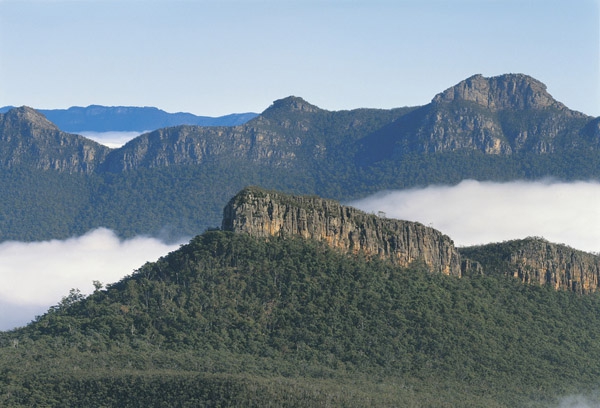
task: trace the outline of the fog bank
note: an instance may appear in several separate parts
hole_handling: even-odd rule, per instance
[[[180,243],[168,245],[155,238],[140,237],[121,241],[112,231],[100,228],[81,236],[61,241],[57,240],[28,243],[9,241],[0,243],[0,305],[2,312],[0,316],[0,330],[6,330],[27,324],[37,315],[42,314],[51,306],[56,304],[74,288],[80,289],[85,295],[94,291],[93,281],[99,281],[105,284],[113,283],[128,275],[148,261],[154,261],[179,247]]]
[[[600,252],[600,182],[583,182],[565,183],[552,181],[495,183],[466,180],[455,186],[430,186],[425,188],[382,192],[347,204],[365,211],[377,213],[382,210],[387,217],[420,222],[433,227],[450,236],[459,247],[523,238],[530,236],[541,236],[552,242],[566,244],[574,248],[590,252]]]
[[[79,132],[75,132],[75,133],[97,142],[106,146],[110,148],[119,148],[132,139],[146,132],[128,131],[110,131],[106,132],[84,131]]]

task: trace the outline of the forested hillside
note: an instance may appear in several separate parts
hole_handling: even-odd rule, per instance
[[[361,253],[350,256],[318,242],[299,238],[253,238],[249,234],[214,231],[197,236],[188,244],[156,262],[146,264],[130,276],[83,299],[76,290],[26,328],[0,334],[0,403],[4,406],[266,406],[346,406],[549,407],[566,395],[594,395],[600,370],[600,297],[593,295],[583,296],[546,287],[527,285],[507,276],[478,274],[461,278],[434,273],[417,261],[404,269],[380,259],[367,260]]]

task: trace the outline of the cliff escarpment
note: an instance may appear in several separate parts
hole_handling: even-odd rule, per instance
[[[424,262],[432,272],[456,276],[479,274],[494,275],[503,275],[515,278],[526,284],[549,286],[557,290],[565,290],[581,293],[591,293],[599,290],[600,280],[600,256],[576,250],[565,245],[551,243],[541,238],[531,238],[457,249],[451,239],[439,231],[416,222],[391,219],[368,213],[343,205],[336,201],[313,196],[290,195],[255,187],[247,187],[237,194],[224,208],[222,226],[223,230],[264,238],[273,236],[284,237],[297,236],[324,242],[330,246],[348,253],[362,253],[368,256],[386,259],[399,266],[406,266],[415,261]]]
[[[526,238],[526,239],[459,249],[461,254],[480,263],[486,274],[497,273],[515,277],[525,283],[531,284],[548,285],[558,290],[568,290],[580,293],[590,293],[599,291],[600,273],[600,256],[580,251],[564,245],[551,243],[541,238]]]
[[[369,256],[376,256],[388,259],[399,266],[406,266],[415,261],[422,261],[434,272],[457,276],[461,276],[461,258],[451,239],[437,230],[425,226],[419,223],[388,219],[365,213],[354,208],[340,205],[337,201],[324,199],[313,196],[294,196],[253,187],[242,190],[225,206],[222,226],[223,230],[246,233],[258,237],[283,236],[296,236],[323,241],[332,247],[353,253],[361,252]]]

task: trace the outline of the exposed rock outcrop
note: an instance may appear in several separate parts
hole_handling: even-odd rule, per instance
[[[477,74],[465,80],[437,95],[433,99],[433,103],[440,103],[458,101],[466,101],[473,102],[493,112],[506,109],[520,110],[527,109],[539,109],[551,107],[561,110],[568,110],[563,104],[555,100],[547,91],[545,84],[529,76],[521,74],[510,74],[487,78]]]
[[[525,153],[540,155],[559,152],[582,147],[596,149],[598,145],[598,138],[593,136],[593,128],[584,128],[593,118],[569,109],[550,95],[542,82],[524,74],[507,74],[494,77],[473,76],[436,95],[430,103],[400,118],[394,123],[363,139],[360,151],[365,163],[389,159],[398,159],[411,154],[434,154],[459,151],[483,153],[487,155],[506,156]]]
[[[110,149],[84,137],[63,132],[55,125],[34,109],[27,107],[13,108],[5,114],[0,114],[0,165],[5,168],[13,168],[19,166],[26,166],[43,170],[55,170],[68,173],[92,173],[106,157]]]
[[[564,245],[551,243],[541,238],[528,238],[521,240],[517,240],[475,247],[459,249],[462,255],[481,262],[486,273],[500,273],[515,277],[525,283],[545,285],[549,285],[558,290],[569,290],[579,293],[591,293],[599,290],[600,274],[600,256],[580,251]]]
[[[369,256],[377,256],[389,259],[397,265],[406,266],[415,261],[422,261],[434,272],[457,276],[461,276],[461,258],[451,239],[437,230],[425,226],[419,223],[388,219],[365,213],[354,208],[340,205],[337,201],[324,199],[313,196],[294,196],[252,187],[241,191],[225,206],[222,226],[223,230],[246,233],[258,237],[281,236],[296,236],[323,241],[335,248],[354,253],[362,252]]]
[[[434,229],[415,222],[397,220],[366,213],[351,207],[341,205],[336,201],[313,196],[296,196],[249,186],[237,194],[224,208],[222,230],[249,234],[256,237],[295,236],[326,242],[329,246],[351,253],[363,253],[368,256],[388,259],[400,266],[406,266],[415,261],[422,261],[434,272],[457,276],[481,274],[501,274],[514,277],[527,284],[549,285],[558,290],[568,290],[580,293],[591,293],[599,290],[600,274],[600,256],[583,252],[561,244],[554,244],[540,238],[531,238],[473,247],[457,249],[449,237]]]

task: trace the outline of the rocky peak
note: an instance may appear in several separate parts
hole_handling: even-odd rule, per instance
[[[600,274],[600,257],[574,249],[564,245],[554,244],[539,238],[530,238],[522,241],[520,246],[510,254],[508,260],[511,266],[512,275],[527,283],[549,284],[556,289],[566,289],[581,293],[588,293],[598,291]]]
[[[299,97],[294,96],[290,96],[285,98],[274,101],[272,105],[264,111],[262,115],[267,115],[277,112],[303,112],[312,113],[320,111],[321,109],[309,103],[303,99]]]
[[[508,74],[487,78],[479,74],[471,77],[435,96],[432,101],[434,104],[447,103],[455,101],[467,101],[474,102],[492,111],[496,111],[508,109],[514,110],[527,109],[539,109],[553,107],[562,110],[566,110],[565,106],[556,100],[547,92],[545,84],[529,76],[522,74]]]
[[[20,128],[26,127],[24,128],[43,130],[59,131],[58,127],[47,119],[44,115],[32,108],[23,105],[22,107],[14,108],[10,110],[3,115],[0,115],[2,122],[10,126],[18,124]]]
[[[365,213],[354,208],[340,205],[337,201],[324,199],[313,196],[295,196],[251,187],[243,190],[234,197],[225,207],[222,225],[223,230],[249,234],[258,237],[285,236],[295,236],[322,241],[335,248],[351,253],[361,253],[388,259],[399,266],[406,266],[415,261],[423,261],[432,271],[461,277],[461,258],[451,239],[438,231],[418,223],[391,219]]]
[[[44,115],[29,107],[22,107],[13,109],[0,116],[0,166],[11,168],[22,166],[46,170],[56,170],[61,172],[80,173],[91,173],[105,157],[110,149],[83,137],[62,132],[56,125],[46,119]]]

